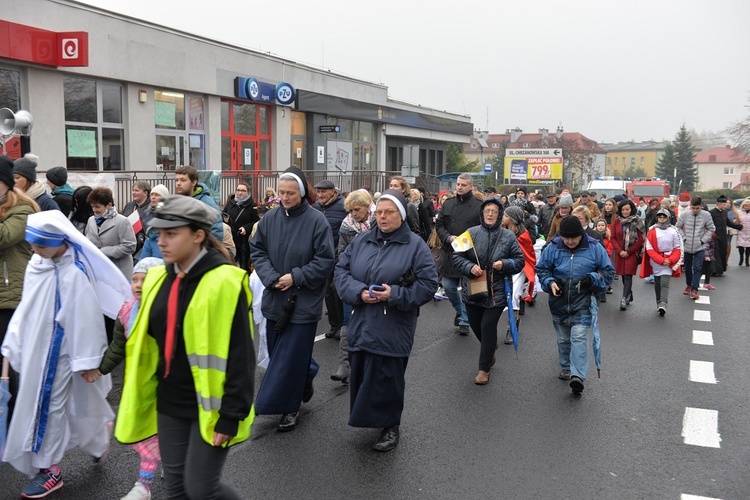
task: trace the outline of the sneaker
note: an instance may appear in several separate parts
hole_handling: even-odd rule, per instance
[[[571,379],[570,384],[569,384],[574,394],[578,394],[582,393],[584,389],[584,385],[582,379],[576,376],[572,376]]]
[[[666,303],[659,303],[658,308],[658,314],[663,317],[666,313],[667,309],[667,307]]]
[[[654,284],[655,282],[654,277],[652,276],[648,276],[650,277],[645,278],[645,281],[650,284]]]
[[[513,339],[511,334],[509,330],[508,330],[505,337],[504,342],[504,344],[508,345],[513,344]]]
[[[571,378],[571,371],[568,369],[562,369],[558,377],[563,380],[570,380]]]
[[[39,473],[22,489],[21,498],[42,498],[55,491],[63,487],[62,475],[61,472],[56,475],[51,473],[48,469],[40,469]]]
[[[692,287],[688,286],[684,289],[683,294],[684,295],[690,295],[691,292],[691,288]]]
[[[134,486],[126,496],[122,496],[120,500],[151,500],[151,492],[145,488],[145,486],[140,482],[136,482]]]
[[[460,325],[458,328],[458,332],[460,336],[468,336],[469,332],[469,326],[467,325]]]
[[[700,297],[696,290],[691,290],[690,294],[690,298],[694,300],[696,300],[700,298]]]
[[[613,288],[612,286],[608,286],[606,292],[608,294],[613,294]]]
[[[715,287],[711,284],[705,284],[704,287],[707,290],[715,290]]]
[[[436,291],[434,295],[434,299],[439,300],[444,300],[448,298],[443,288],[439,287],[437,291]]]

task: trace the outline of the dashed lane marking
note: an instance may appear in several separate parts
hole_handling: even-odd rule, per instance
[[[720,448],[721,437],[718,431],[718,411],[705,409],[687,407],[684,414],[682,435],[686,444],[705,447]]]
[[[693,330],[693,334],[692,343],[695,344],[713,346],[714,344],[712,334],[712,332],[708,331],[697,330]]]
[[[717,498],[686,494],[681,494],[680,500],[722,500]]]
[[[710,297],[706,295],[701,295],[695,302],[696,304],[709,305],[710,305]]]
[[[689,376],[689,380],[693,382],[712,384],[716,384],[717,382],[714,372],[714,364],[713,362],[690,360]]]
[[[695,310],[694,313],[694,320],[697,321],[710,322],[711,320],[711,316],[710,311],[704,310]]]

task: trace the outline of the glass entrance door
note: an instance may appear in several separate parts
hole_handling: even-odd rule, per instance
[[[222,101],[222,170],[245,170],[264,171],[271,170],[271,146],[270,107],[262,105],[231,101]]]
[[[177,166],[181,165],[185,156],[184,149],[184,138],[180,135],[156,135],[156,161],[157,169],[164,170],[174,170]]]

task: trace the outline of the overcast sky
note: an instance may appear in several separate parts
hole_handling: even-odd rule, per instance
[[[475,128],[500,133],[517,126],[527,131],[563,126],[600,142],[672,139],[683,123],[694,130],[721,133],[728,125],[750,115],[750,2],[746,0],[477,0],[466,2],[442,0],[391,0],[365,1],[337,0],[261,2],[226,0],[168,2],[151,0],[84,0],[102,8],[218,40],[235,44],[388,86],[390,98],[470,116]]]

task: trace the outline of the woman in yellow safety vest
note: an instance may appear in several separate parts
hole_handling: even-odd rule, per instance
[[[124,443],[138,442],[158,433],[168,498],[242,498],[233,488],[219,481],[229,446],[248,439],[254,414],[252,407],[254,388],[255,357],[251,329],[251,296],[247,272],[234,266],[222,246],[211,235],[210,230],[220,213],[199,200],[179,195],[165,198],[157,207],[150,225],[158,231],[158,244],[167,265],[149,269],[142,290],[142,301],[126,347],[126,365],[123,390],[115,432],[116,439]]]

